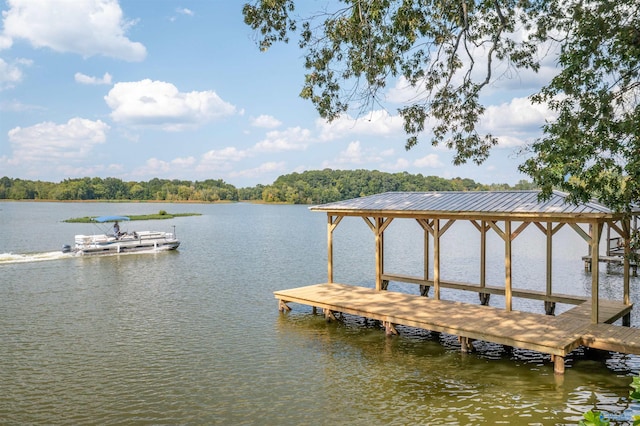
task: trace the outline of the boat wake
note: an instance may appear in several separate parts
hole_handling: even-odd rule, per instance
[[[33,253],[26,253],[22,254],[18,253],[0,253],[0,265],[9,264],[39,262],[75,258],[89,258],[115,256],[124,256],[138,254],[142,255],[147,254],[154,254],[166,251],[168,251],[168,249],[164,247],[152,248],[140,250],[133,252],[124,252],[120,253],[114,252],[97,253],[91,254],[85,254],[78,252],[68,252],[56,251]]]
[[[56,260],[68,258],[73,257],[73,254],[69,253],[63,253],[59,251],[42,252],[38,253],[27,253],[23,254],[17,253],[0,253],[0,265],[5,264],[24,263],[46,261]]]

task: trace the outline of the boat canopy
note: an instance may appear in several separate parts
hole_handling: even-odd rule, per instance
[[[125,216],[100,216],[93,219],[93,220],[100,223],[109,222],[122,221],[126,221],[130,220],[130,218]]]

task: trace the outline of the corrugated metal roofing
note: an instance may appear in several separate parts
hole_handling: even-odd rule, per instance
[[[500,215],[510,214],[516,216],[520,214],[561,215],[594,215],[599,216],[613,214],[611,210],[605,206],[596,202],[585,203],[578,205],[566,203],[567,195],[555,190],[548,201],[540,201],[538,198],[540,191],[535,191],[492,191],[462,192],[456,191],[446,192],[389,192],[358,198],[314,206],[309,209],[314,211],[362,213],[373,212],[394,212],[402,214],[416,213],[420,214],[431,213],[465,213],[483,215],[495,214]]]

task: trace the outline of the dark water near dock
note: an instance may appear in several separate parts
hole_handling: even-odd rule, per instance
[[[640,368],[639,357],[615,354],[598,358],[579,350],[568,357],[566,375],[555,376],[548,356],[481,343],[475,353],[461,355],[456,337],[400,328],[401,336],[389,338],[378,327],[351,316],[343,323],[327,323],[307,306],[294,305],[291,314],[279,315],[272,291],[326,282],[326,215],[307,211],[307,207],[242,204],[201,205],[197,204],[17,203],[0,202],[0,424],[349,424],[360,425],[577,424],[585,410],[602,409],[615,424],[629,424],[632,413],[640,413],[639,405],[629,400],[629,384]],[[62,223],[66,218],[92,215],[154,213],[161,209],[171,212],[198,212],[203,216],[128,223],[129,230],[174,230],[182,241],[179,251],[84,258],[61,255],[61,245],[72,243],[74,234],[92,233],[91,225]],[[372,286],[375,271],[373,235],[362,219],[345,218],[334,234],[335,281]],[[587,252],[586,244],[571,229],[562,229],[554,240],[554,288],[561,293],[588,294],[591,281],[579,258]],[[443,241],[443,280],[478,280],[477,231],[455,223]],[[387,254],[384,265],[390,272],[420,274],[422,244],[418,224],[396,221],[385,235]],[[535,229],[528,229],[514,241],[514,287],[545,288],[544,237]],[[488,281],[500,283],[504,275],[502,242],[489,236]],[[621,299],[622,270],[602,265],[602,297]],[[513,308],[543,312],[542,302],[518,301]],[[443,291],[443,298],[465,298],[477,304],[477,296]],[[632,299],[638,305],[639,278],[631,278]],[[393,289],[418,293],[415,285],[398,286]],[[504,306],[503,299],[492,296],[492,306]],[[631,325],[640,326],[637,308]]]

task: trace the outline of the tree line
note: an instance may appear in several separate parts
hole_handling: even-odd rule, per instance
[[[111,177],[105,178],[93,177],[66,179],[58,183],[0,177],[0,199],[19,200],[86,201],[154,201],[177,202],[257,201],[275,203],[306,204],[325,203],[391,191],[470,191],[520,189],[533,189],[532,184],[524,180],[513,186],[506,184],[484,185],[467,178],[446,179],[436,176],[426,176],[404,172],[398,173],[387,173],[374,170],[340,170],[324,169],[280,176],[270,185],[238,188],[219,179],[210,179],[202,181],[155,179],[148,181],[126,181]]]

